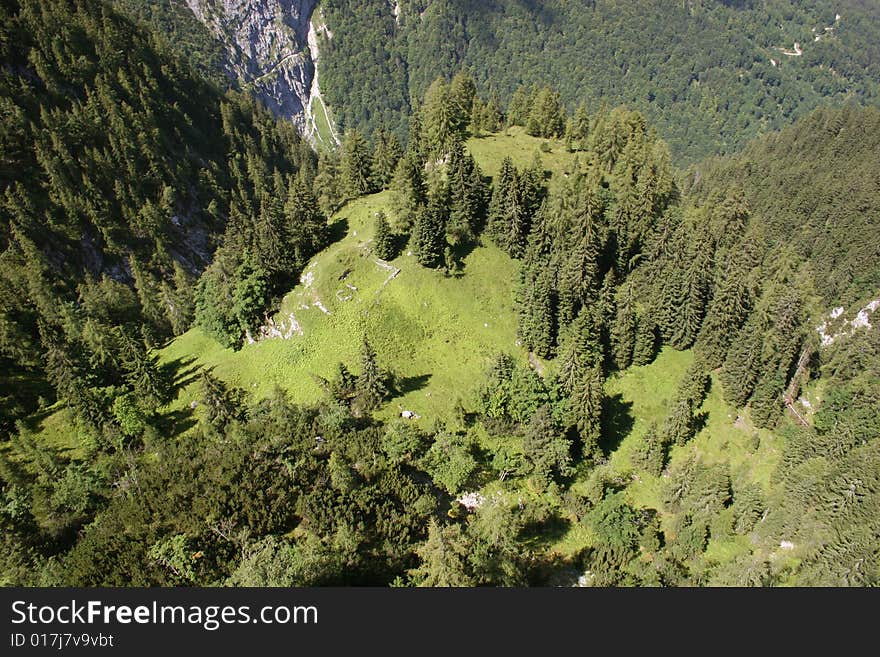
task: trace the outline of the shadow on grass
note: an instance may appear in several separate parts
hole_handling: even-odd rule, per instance
[[[629,434],[633,427],[634,421],[631,411],[633,403],[625,401],[621,393],[606,398],[603,403],[603,427],[602,438],[599,445],[603,453],[607,456],[618,448],[625,437]]]
[[[195,364],[197,360],[193,357],[182,357],[161,365],[162,372],[172,383],[172,396],[176,397],[181,390],[197,379],[202,367]]]
[[[428,373],[426,374],[409,377],[400,377],[395,379],[394,388],[396,393],[393,397],[401,396],[422,389],[427,385],[433,375]]]
[[[175,410],[161,415],[156,424],[162,436],[178,436],[187,431],[196,425],[197,421],[191,409],[187,408]]]
[[[347,235],[349,228],[349,222],[347,218],[343,217],[328,225],[328,246],[343,239]]]

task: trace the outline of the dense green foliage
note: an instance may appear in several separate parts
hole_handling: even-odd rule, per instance
[[[500,98],[515,122],[530,126],[528,113],[517,118],[515,92],[519,86],[540,87],[551,81],[570,110],[583,101],[594,113],[602,103],[626,104],[643,112],[669,143],[676,161],[693,161],[708,154],[735,151],[756,135],[782,126],[828,101],[876,100],[880,75],[876,5],[855,0],[794,3],[784,0],[744,3],[717,0],[677,3],[658,0],[571,2],[556,0],[523,3],[504,0],[468,4],[457,0],[402,0],[397,21],[385,0],[327,0],[321,5],[335,36],[322,50],[322,80],[326,80],[325,94],[343,125],[371,132],[382,125],[404,136],[406,115],[413,99],[420,99],[439,74],[449,78],[463,66],[470,69],[482,96]],[[802,56],[783,54],[797,42],[802,46]],[[546,129],[535,123],[536,134],[556,132],[559,125]]]
[[[880,338],[873,316],[880,306],[880,160],[880,112],[872,108],[823,109],[733,155],[675,171],[667,145],[639,111],[590,107],[582,92],[565,108],[567,77],[558,75],[559,93],[540,78],[512,93],[507,120],[518,125],[495,161],[476,160],[481,140],[466,137],[499,127],[498,101],[477,74],[450,69],[420,80],[420,45],[406,40],[410,87],[425,91],[409,119],[405,151],[392,123],[406,105],[393,106],[370,135],[349,124],[341,149],[318,160],[293,131],[242,94],[220,92],[168,53],[168,46],[95,0],[19,0],[0,3],[2,247],[0,258],[0,364],[4,365],[0,451],[0,583],[35,585],[515,585],[577,582],[582,585],[875,585],[880,583]],[[356,341],[352,350],[327,359],[333,374],[310,374],[317,396],[302,404],[186,358],[161,362],[154,347],[189,328],[224,355],[266,334],[270,310],[309,267],[301,288],[326,321]],[[442,318],[472,328],[448,334],[463,342],[498,319],[510,325],[471,368],[485,368],[472,399],[456,389],[445,415],[423,417],[395,401],[429,398],[419,390],[434,372],[400,377],[403,355],[387,329],[415,334],[406,349],[417,349],[441,329],[413,318],[433,311],[437,287],[472,295],[470,309],[487,302],[478,289],[507,266],[506,315]],[[483,6],[453,21],[455,2],[431,2],[418,26],[406,12],[384,27],[394,37],[364,60],[367,83],[402,39],[420,35],[456,61],[466,61],[489,33],[466,39],[481,22],[500,17],[507,30],[495,52],[514,42],[523,16],[537,17],[544,31],[569,14],[567,4]],[[725,16],[745,30],[757,10],[775,16],[776,2],[745,8],[705,2],[686,4],[686,16],[707,33]],[[411,294],[378,325],[370,322],[406,267]],[[824,10],[816,3],[779,17],[788,30]],[[453,288],[486,253],[492,256],[476,286]],[[355,293],[372,285],[362,267],[380,268],[370,305]],[[319,280],[318,253],[335,263],[329,281]],[[335,291],[339,305],[326,309],[317,295]],[[290,312],[287,339],[305,332]],[[353,118],[367,108],[363,97],[348,104]],[[328,245],[341,226],[349,246]],[[293,340],[290,353],[302,359],[306,345]],[[187,385],[199,390],[195,397],[176,397]],[[779,64],[780,86],[793,84]]]
[[[147,347],[188,329],[194,316],[231,344],[258,321],[273,296],[323,243],[324,218],[311,195],[315,157],[290,125],[281,125],[245,95],[220,93],[168,52],[167,42],[142,31],[98,1],[3,3],[0,102],[2,102],[2,161],[0,161],[3,224],[0,226],[0,343],[6,376],[3,377],[5,430],[10,419],[35,408],[36,394],[23,407],[15,393],[22,379],[44,388],[49,382],[58,398],[70,402],[87,431],[112,445],[120,432],[132,433],[131,403],[113,401],[137,390]],[[163,397],[137,395],[140,409],[148,418]],[[223,244],[194,298],[195,279],[210,262],[218,242]],[[46,402],[54,396],[50,389],[40,390]]]

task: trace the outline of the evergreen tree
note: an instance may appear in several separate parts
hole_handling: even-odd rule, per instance
[[[755,425],[762,428],[772,428],[778,420],[783,407],[782,397],[786,382],[784,374],[777,371],[773,371],[762,376],[757,383],[749,404],[751,417]]]
[[[604,397],[604,386],[605,378],[600,364],[594,364],[586,370],[576,383],[569,402],[571,419],[577,427],[583,446],[583,453],[586,457],[595,459],[601,455],[599,444],[602,434],[602,408]]]
[[[633,349],[633,364],[639,366],[647,365],[653,361],[656,355],[657,349],[657,337],[656,326],[648,313],[636,313],[635,318],[635,333]]]
[[[380,211],[376,219],[375,224],[374,239],[375,243],[374,252],[379,259],[386,260],[390,260],[396,257],[395,239],[392,233],[384,212]]]
[[[383,402],[388,393],[385,374],[380,368],[377,361],[376,352],[364,335],[361,351],[361,374],[357,377],[356,390],[356,403],[359,410],[367,412],[374,410]]]
[[[454,76],[449,87],[449,94],[452,107],[454,131],[459,134],[463,135],[470,120],[474,104],[476,92],[476,86],[474,80],[467,72],[461,71]]]
[[[568,476],[572,471],[570,450],[571,446],[570,441],[565,438],[553,419],[550,407],[545,404],[538,409],[529,422],[523,440],[523,453],[530,466],[530,470],[541,487],[546,487],[554,476]]]
[[[472,574],[469,560],[472,550],[472,546],[459,525],[448,525],[442,526],[433,519],[429,523],[427,540],[416,549],[421,564],[409,572],[410,580],[418,586],[431,587],[469,587],[477,585],[477,581]]]
[[[357,130],[353,129],[348,131],[343,141],[340,168],[341,176],[346,194],[351,198],[358,197],[373,191],[372,178],[372,163],[368,145],[363,136]]]
[[[403,154],[400,144],[395,134],[381,130],[376,138],[376,143],[372,157],[371,183],[373,188],[378,190],[387,189],[391,183],[398,164]]]
[[[202,393],[202,402],[205,407],[205,420],[218,431],[224,430],[230,422],[241,421],[244,417],[244,391],[229,386],[206,370],[203,370],[201,375]]]
[[[399,162],[393,179],[391,205],[395,220],[394,225],[400,231],[406,232],[410,231],[416,221],[416,217],[427,202],[427,190],[422,166],[417,155],[412,151],[408,151]]]
[[[416,220],[413,227],[412,238],[413,249],[419,263],[424,266],[434,268],[439,267],[443,262],[443,256],[446,245],[446,224],[445,209],[442,205],[442,201],[432,197],[427,206],[420,209],[416,216]]]
[[[629,299],[624,299],[617,307],[617,313],[611,329],[611,350],[615,366],[621,371],[632,365],[636,339],[636,315]]]
[[[532,101],[525,125],[528,133],[533,136],[548,138],[563,137],[565,125],[565,113],[559,93],[546,87],[539,91]]]

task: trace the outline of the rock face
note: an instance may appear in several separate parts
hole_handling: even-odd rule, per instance
[[[306,116],[316,70],[309,47],[310,18],[318,0],[186,0],[187,5],[194,14],[225,47],[227,73],[238,82],[242,89],[251,91],[259,98],[278,116],[291,119],[306,138],[315,141]]]

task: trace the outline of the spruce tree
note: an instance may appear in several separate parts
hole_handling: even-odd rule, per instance
[[[569,404],[571,420],[577,427],[583,446],[584,457],[596,459],[602,454],[599,445],[602,435],[602,408],[604,397],[604,385],[605,379],[601,365],[597,363],[588,368],[576,383]]]
[[[489,237],[498,245],[503,236],[507,202],[516,172],[511,156],[505,156],[501,164],[499,173],[495,179],[489,209],[487,231]]]
[[[536,411],[529,422],[523,440],[523,453],[533,475],[542,488],[547,486],[554,476],[568,476],[571,472],[571,443],[564,436],[554,420],[549,405],[545,404]]]
[[[355,198],[373,191],[372,180],[372,163],[368,144],[362,135],[356,129],[352,129],[347,132],[342,145],[342,153],[340,169],[345,191],[350,198]]]
[[[238,388],[230,387],[206,370],[203,370],[201,375],[202,393],[202,401],[205,407],[205,418],[210,425],[221,432],[230,422],[243,420],[245,414],[244,403],[244,392]]]
[[[427,202],[427,192],[423,169],[418,156],[412,151],[408,151],[398,164],[392,184],[391,208],[394,215],[394,224],[397,231],[406,232],[411,230],[421,209]]]
[[[356,404],[361,411],[369,412],[376,409],[384,400],[388,393],[385,374],[378,365],[376,353],[365,335],[362,340],[361,355],[361,374],[357,377],[356,390]]]
[[[563,136],[565,125],[565,113],[559,93],[546,87],[539,91],[533,99],[526,123],[527,132],[533,136],[548,138],[557,138]]]
[[[618,305],[616,317],[611,329],[611,350],[615,366],[619,370],[623,370],[632,365],[636,334],[636,316],[630,300],[625,300]]]
[[[439,199],[432,198],[427,205],[418,211],[412,233],[412,246],[419,263],[426,267],[436,268],[443,263],[443,256],[446,245],[446,226],[445,209]]]
[[[376,138],[376,143],[373,153],[372,160],[371,181],[373,188],[378,190],[387,189],[391,184],[398,163],[403,154],[400,144],[395,134],[381,130]]]
[[[377,257],[383,260],[390,260],[396,257],[395,240],[384,212],[380,210],[375,222],[374,240],[375,244],[374,251]]]
[[[657,348],[657,337],[656,326],[652,318],[647,312],[635,314],[635,335],[634,339],[632,364],[639,366],[650,364],[655,359]]]

